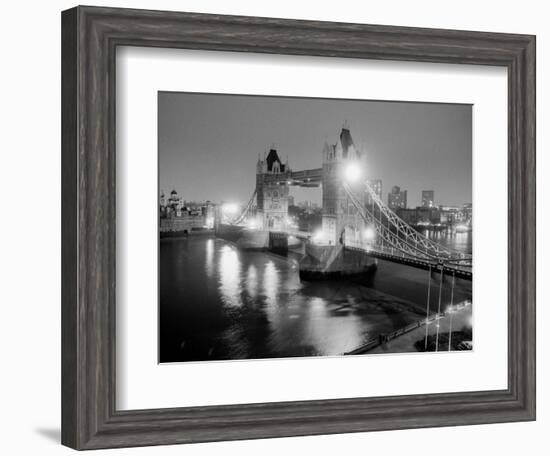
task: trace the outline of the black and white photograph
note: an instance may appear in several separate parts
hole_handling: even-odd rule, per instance
[[[460,104],[309,98],[229,94],[158,92],[159,221],[159,363],[432,352],[474,350],[472,284],[472,105]]]
[[[68,456],[72,450],[112,456],[242,456],[427,455],[462,456],[489,448],[495,456],[543,455],[550,429],[550,361],[549,312],[550,241],[550,154],[550,89],[550,27],[544,2],[461,1],[450,11],[434,0],[378,2],[309,2],[104,0],[98,5],[33,1],[4,3],[2,169],[2,313],[1,455]]]

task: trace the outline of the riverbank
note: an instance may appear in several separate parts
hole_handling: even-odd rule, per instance
[[[394,334],[388,341],[383,337],[377,341],[373,341],[347,354],[404,353],[428,351],[435,351],[434,343],[439,331],[438,347],[438,351],[448,351],[448,341],[449,329],[451,329],[452,348],[456,349],[461,342],[471,342],[472,338],[472,309],[471,302],[465,302],[458,305],[455,310],[441,315],[438,320],[434,315],[428,320],[427,327],[425,319],[421,320],[416,327],[411,326],[408,332],[404,327],[401,333]],[[424,341],[426,337],[426,329],[428,337],[428,349],[424,350]],[[463,349],[470,349],[467,343],[463,343]],[[459,336],[462,340],[458,340]]]

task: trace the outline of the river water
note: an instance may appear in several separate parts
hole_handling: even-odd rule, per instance
[[[301,282],[298,273],[298,254],[290,253],[286,257],[264,252],[239,250],[231,243],[212,237],[197,235],[182,239],[163,239],[160,243],[160,297],[159,324],[160,362],[196,361],[307,356],[334,356],[355,349],[371,338],[400,328],[425,317],[428,291],[428,271],[379,260],[378,271],[366,282],[335,281],[317,282]],[[450,304],[452,279],[445,276],[441,288],[441,306],[439,301],[440,275],[432,274],[429,306],[433,312]],[[437,241],[467,253],[471,252],[471,233],[449,234],[442,232],[429,234]],[[471,282],[455,280],[453,303],[471,300]]]

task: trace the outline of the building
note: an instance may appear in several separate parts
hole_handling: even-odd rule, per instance
[[[464,204],[461,211],[460,212],[461,221],[463,221],[467,223],[471,223],[472,219],[472,203],[468,203]]]
[[[289,208],[291,206],[295,206],[295,201],[294,196],[289,196],[288,199],[288,204]]]
[[[163,190],[161,191],[159,205],[161,217],[176,216],[180,216],[183,209],[183,198],[178,195],[177,190],[173,189],[170,194],[169,198],[167,200]]]
[[[160,214],[160,229],[161,237],[172,235],[186,235],[192,232],[214,228],[214,216],[215,206],[209,201],[198,203],[192,202],[184,204],[183,198],[179,197],[176,190],[172,190],[167,201],[163,191],[161,191],[159,204]]]
[[[422,193],[422,207],[430,207],[430,208],[435,206],[434,201],[434,191],[432,190],[423,190]]]
[[[360,230],[355,230],[350,228],[359,226],[362,220],[358,210],[354,205],[349,203],[348,195],[343,183],[344,170],[351,165],[356,168],[365,169],[365,155],[356,147],[349,128],[345,124],[341,130],[336,144],[325,142],[322,152],[323,159],[322,166],[322,231],[325,242],[332,245],[349,241],[355,242],[360,237]],[[364,204],[364,192],[363,199],[362,204]],[[359,185],[359,180],[355,183]]]
[[[452,226],[456,224],[461,221],[460,208],[455,206],[444,206],[440,205],[439,210],[441,219],[441,223],[448,226]]]
[[[441,223],[441,213],[437,208],[433,207],[427,207],[421,206],[416,208],[417,225],[436,225]]]
[[[194,216],[184,213],[183,215],[175,217],[161,218],[160,221],[160,233],[162,238],[166,233],[187,235],[193,232],[208,230],[213,228],[213,223],[214,219],[208,220],[203,216]]]
[[[167,205],[172,207],[175,208],[181,208],[183,200],[183,198],[179,196],[177,192],[174,188],[170,193],[170,197],[168,199]]]
[[[264,229],[275,230],[283,230],[286,228],[288,212],[289,198],[289,185],[280,185],[279,175],[285,179],[290,179],[291,171],[288,165],[288,161],[283,163],[276,150],[272,147],[264,160],[258,159],[257,163],[256,178],[257,212],[256,214],[258,226]]]
[[[380,179],[369,179],[367,182],[368,184],[380,200],[383,200],[383,193],[382,180]],[[369,194],[368,196],[367,194],[366,203],[367,204],[371,206],[373,202],[372,199]]]
[[[391,191],[388,195],[388,205],[390,209],[394,210],[407,208],[407,190],[401,191],[400,186],[393,186]]]
[[[405,208],[400,208],[396,210],[396,215],[401,218],[404,222],[410,225],[416,225],[418,222],[417,213],[417,209],[413,208],[409,209]]]

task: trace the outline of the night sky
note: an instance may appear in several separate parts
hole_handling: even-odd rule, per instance
[[[257,157],[274,145],[284,161],[288,155],[291,169],[296,170],[321,167],[323,142],[336,143],[342,125],[347,121],[356,146],[367,153],[367,177],[383,179],[383,201],[394,184],[408,191],[408,207],[420,206],[422,190],[435,190],[435,204],[458,205],[472,202],[472,105],[344,100],[159,92],[158,105],[159,159],[159,186],[167,194],[174,188],[186,201],[233,201],[246,203],[254,189]],[[296,202],[304,200],[321,202],[321,190],[291,188]]]

